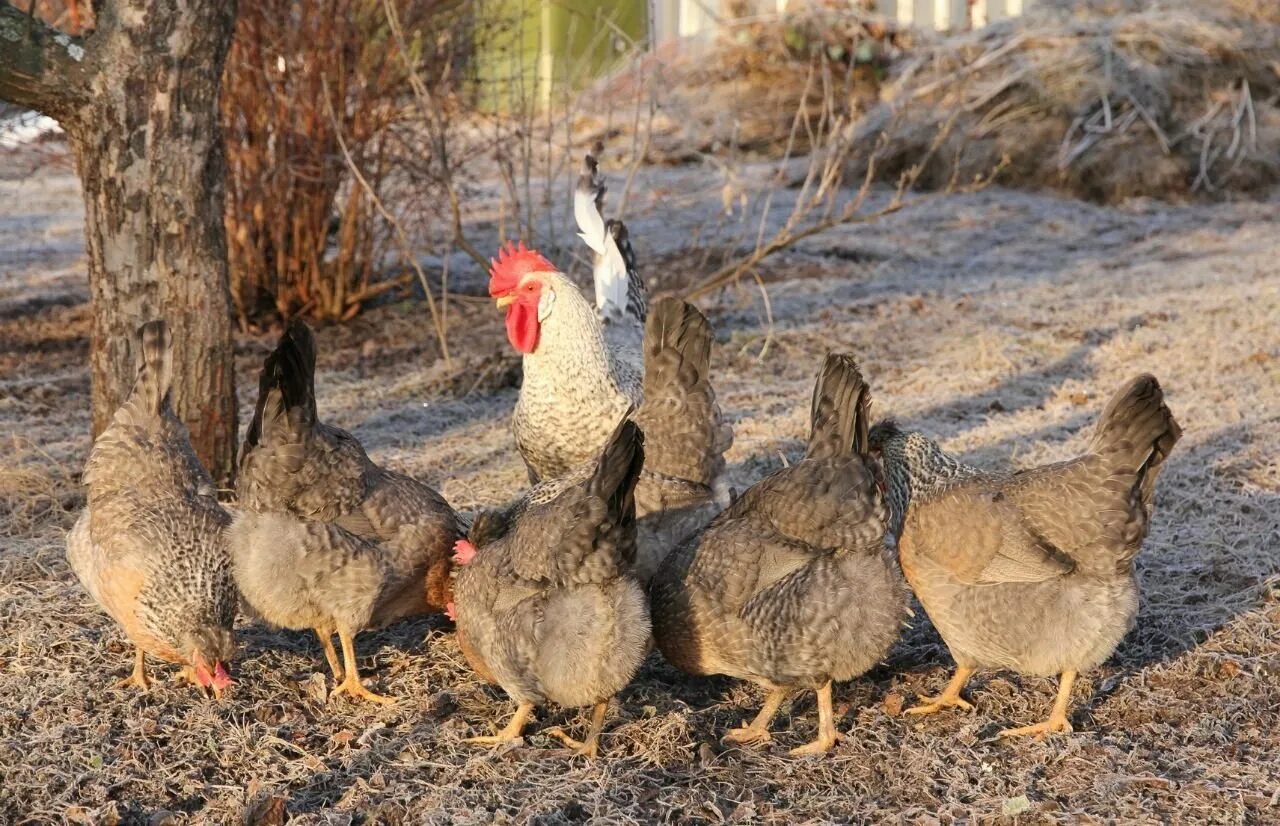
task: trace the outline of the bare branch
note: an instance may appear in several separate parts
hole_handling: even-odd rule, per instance
[[[0,0],[0,99],[45,114],[62,122],[70,121],[88,91],[89,82],[84,41],[53,29],[38,18],[29,15],[4,0]]]

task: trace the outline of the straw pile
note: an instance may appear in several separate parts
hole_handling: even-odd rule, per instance
[[[878,176],[891,181],[920,160],[940,134],[946,134],[922,173],[921,185],[937,187],[988,173],[1006,158],[1000,182],[1030,188],[1054,188],[1099,202],[1114,202],[1138,195],[1172,199],[1263,192],[1280,179],[1280,7],[1267,0],[1240,0],[1212,4],[1184,1],[1148,3],[1057,0],[1014,19],[916,50],[884,91],[884,101],[857,125],[859,172],[874,150]]]
[[[638,57],[630,67],[588,91],[581,104],[586,113],[576,124],[582,140],[606,139],[620,127],[616,114],[610,126],[604,112],[651,99],[656,106],[646,161],[660,163],[680,163],[727,151],[774,157],[788,151],[807,152],[810,140],[803,127],[792,129],[800,112],[814,122],[823,115],[855,117],[880,102],[880,85],[890,67],[920,35],[899,28],[890,20],[856,8],[827,8],[813,3],[785,14],[728,20],[711,41],[686,40]],[[620,119],[630,129],[631,117]]]

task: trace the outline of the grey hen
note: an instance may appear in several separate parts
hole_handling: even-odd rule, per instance
[[[661,652],[675,667],[695,675],[723,674],[753,681],[770,691],[763,708],[750,725],[729,732],[725,739],[745,743],[768,742],[770,722],[789,691],[816,689],[820,719],[817,739],[792,754],[821,754],[837,741],[832,702],[832,680],[848,680],[867,671],[884,656],[896,638],[905,615],[904,591],[885,553],[883,540],[887,514],[867,452],[868,390],[851,356],[829,355],[814,390],[808,451],[801,462],[778,471],[746,491],[736,502],[666,559],[650,586],[654,635]]]
[[[1139,603],[1133,561],[1149,528],[1156,477],[1181,433],[1155,377],[1142,374],[1123,385],[1104,410],[1086,454],[1075,459],[1018,472],[985,472],[962,464],[920,433],[902,431],[892,423],[878,423],[871,431],[871,444],[883,454],[901,566],[909,582],[957,662],[957,672],[943,693],[908,711],[924,715],[948,707],[972,708],[959,694],[976,668],[1001,668],[1038,676],[1061,675],[1057,700],[1048,720],[1035,725],[1005,730],[1002,735],[1041,735],[1072,730],[1066,714],[1075,676],[1106,661],[1131,626]]]
[[[520,736],[535,705],[549,702],[570,707],[593,705],[592,721],[586,738],[579,743],[558,730],[551,732],[581,754],[594,758],[609,700],[630,682],[644,658],[651,625],[643,588],[629,571],[635,552],[634,490],[644,458],[642,433],[634,423],[626,420],[617,428],[598,459],[593,473],[581,483],[564,488],[552,500],[525,507],[500,538],[479,548],[458,573],[456,585],[456,616],[461,649],[480,675],[501,685],[519,706],[510,722],[498,735],[472,738],[471,743],[502,744]]]
[[[442,497],[424,484],[374,464],[353,435],[318,421],[314,391],[315,339],[304,323],[293,322],[263,366],[258,403],[242,450],[238,487],[241,509],[227,535],[237,582],[247,602],[269,623],[294,629],[315,629],[338,684],[334,691],[377,701],[387,700],[367,690],[358,676],[353,638],[360,630],[382,626],[409,616],[444,610],[451,598],[450,549],[460,534],[456,515]],[[331,640],[335,632],[342,641],[344,665],[340,665]]]
[[[67,538],[67,555],[71,568],[91,595],[120,624],[137,649],[133,674],[122,683],[148,688],[143,652],[184,666],[183,673],[193,684],[219,695],[230,682],[224,666],[234,654],[233,626],[237,597],[221,535],[230,518],[216,500],[213,480],[194,454],[185,425],[175,416],[169,400],[172,377],[172,335],[163,321],[151,321],[138,329],[139,371],[129,397],[94,444],[84,473],[89,502]]]

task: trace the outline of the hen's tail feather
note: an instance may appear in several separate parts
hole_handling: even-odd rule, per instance
[[[827,458],[847,455],[851,450],[861,455],[868,452],[868,435],[870,392],[854,358],[849,354],[827,354],[814,389],[811,411],[811,427],[806,458]]]
[[[1100,417],[1090,447],[1091,452],[1110,457],[1120,469],[1137,472],[1140,477],[1142,500],[1149,505],[1159,469],[1181,436],[1181,429],[1165,403],[1162,389],[1157,379],[1150,374],[1142,374],[1130,380],[1113,396]]]
[[[635,520],[634,490],[644,463],[644,435],[639,426],[628,418],[620,422],[604,447],[598,460],[595,471],[586,485],[589,493],[607,502],[609,521],[615,525],[624,525]]]
[[[150,416],[159,416],[169,401],[173,377],[172,334],[164,320],[154,320],[145,323],[138,328],[136,335],[139,356],[137,376],[128,403],[135,410]]]
[[[732,433],[722,421],[710,377],[710,358],[714,332],[704,315],[693,305],[673,297],[664,297],[654,304],[645,325],[643,401],[636,418],[648,436],[648,466],[652,471],[705,486],[712,485],[723,469],[723,455],[732,444]]]
[[[254,413],[246,435],[244,447],[246,451],[260,443],[265,428],[283,418],[298,429],[313,427],[317,419],[314,389],[314,374],[316,359],[314,335],[306,323],[295,319],[289,325],[275,349],[266,359],[260,377],[259,394]]]

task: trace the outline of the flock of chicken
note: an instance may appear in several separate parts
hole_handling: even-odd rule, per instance
[[[455,619],[459,646],[478,675],[501,686],[519,706],[505,728],[471,742],[499,744],[519,737],[537,704],[594,708],[583,740],[551,731],[579,754],[595,756],[609,701],[631,681],[654,644],[671,664],[692,675],[723,674],[754,682],[769,692],[755,720],[724,735],[739,744],[769,741],[769,725],[789,691],[818,692],[818,738],[794,753],[824,753],[838,741],[831,682],[855,678],[885,657],[908,613],[904,577],[953,654],[958,670],[945,690],[909,712],[970,707],[960,692],[975,668],[1061,676],[1058,699],[1048,720],[1004,734],[1069,733],[1068,702],[1075,674],[1105,661],[1132,623],[1138,606],[1133,560],[1148,530],[1155,478],[1180,433],[1154,377],[1142,374],[1120,389],[1103,412],[1086,453],[1074,460],[1018,472],[988,472],[964,465],[921,434],[869,419],[869,389],[850,355],[827,355],[814,388],[805,457],[735,496],[724,483],[724,454],[733,441],[709,380],[712,330],[697,308],[672,297],[648,305],[623,224],[602,219],[603,187],[590,157],[574,200],[577,220],[595,260],[596,307],[550,261],[522,246],[508,246],[493,263],[489,291],[506,313],[507,338],[523,356],[523,381],[512,424],[533,488],[506,508],[479,513],[468,529],[438,492],[371,461],[355,437],[316,418],[314,337],[304,324],[292,323],[262,369],[257,405],[242,448],[234,509],[224,508],[170,405],[171,339],[163,321],[148,322],[139,331],[140,366],[131,395],[93,447],[85,473],[88,505],[67,538],[68,561],[90,594],[119,622],[138,650],[129,683],[147,688],[144,653],[182,665],[185,678],[220,697],[230,683],[234,617],[241,608],[278,627],[316,631],[335,679],[334,692],[384,703],[360,679],[353,640],[360,631],[433,611]]]

